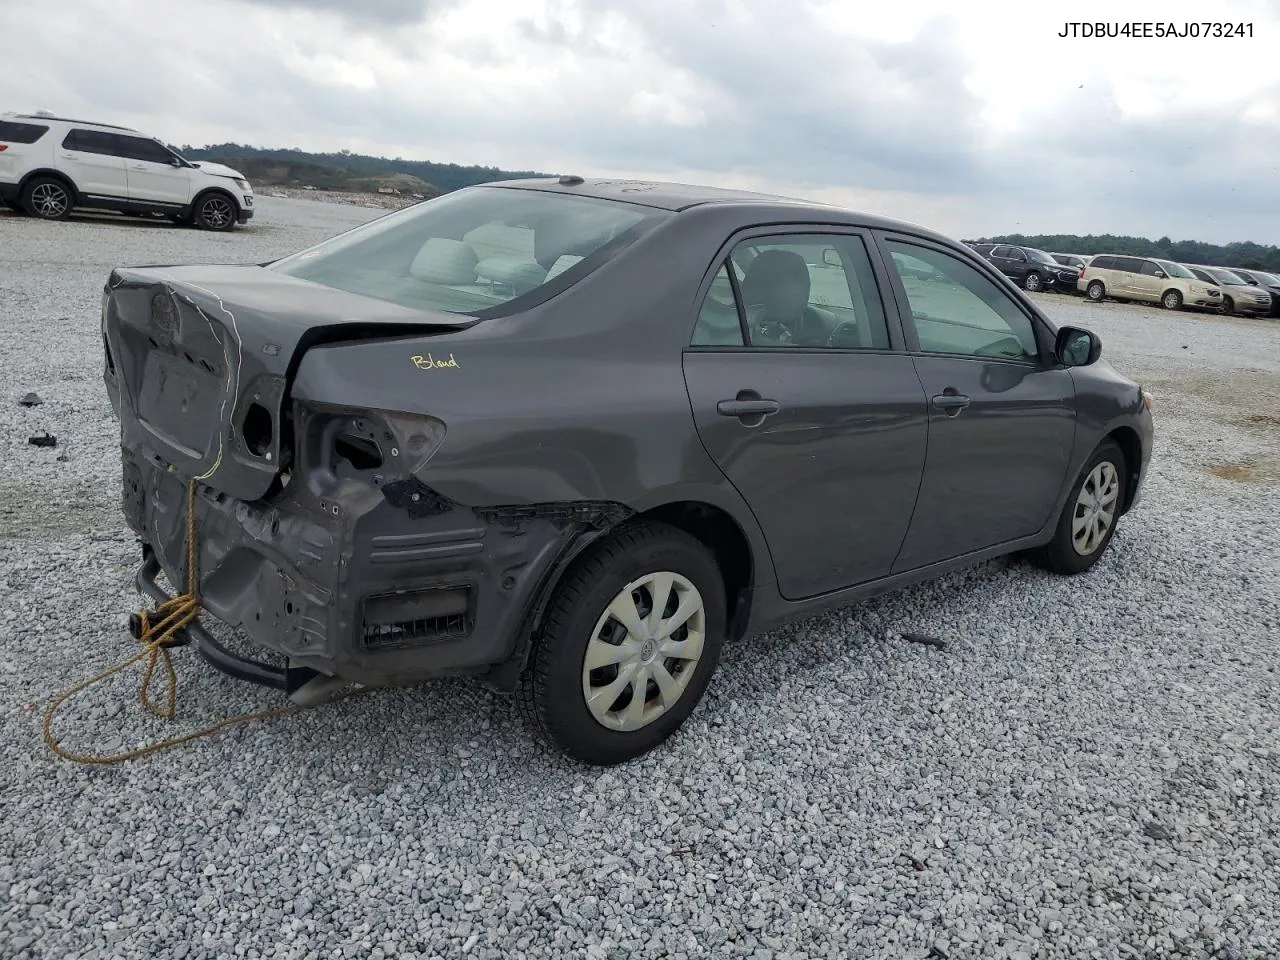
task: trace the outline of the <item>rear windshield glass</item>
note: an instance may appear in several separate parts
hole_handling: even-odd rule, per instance
[[[381,218],[272,264],[270,268],[299,278],[412,308],[466,314],[481,314],[535,291],[567,271],[583,276],[608,256],[601,250],[609,243],[611,252],[638,236],[645,226],[671,214],[620,202],[523,189],[473,187],[444,195]]]

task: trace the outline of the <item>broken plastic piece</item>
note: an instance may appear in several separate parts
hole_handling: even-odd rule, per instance
[[[36,392],[29,392],[17,401],[22,407],[32,407],[40,405],[44,402]]]
[[[31,445],[39,447],[52,447],[56,446],[56,437],[45,432],[40,433],[29,437],[28,441]]]

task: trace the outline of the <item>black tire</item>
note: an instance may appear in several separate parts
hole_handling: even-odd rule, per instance
[[[1068,494],[1052,540],[1043,547],[1029,554],[1029,558],[1038,565],[1062,575],[1074,575],[1087,571],[1101,558],[1110,544],[1122,511],[1127,490],[1128,470],[1123,451],[1114,441],[1105,440],[1095,451],[1084,466]],[[1109,464],[1114,473],[1115,497],[1112,518],[1104,533],[1093,548],[1087,552],[1077,549],[1073,536],[1073,526],[1078,513],[1088,514],[1088,509],[1080,504],[1081,491],[1102,464]]]
[[[1023,283],[1024,289],[1030,292],[1038,292],[1044,289],[1043,277],[1036,271],[1031,271],[1026,276]]]
[[[1088,299],[1094,302],[1100,302],[1106,297],[1105,285],[1100,280],[1094,280],[1089,283],[1086,288],[1086,295]]]
[[[21,196],[22,207],[31,216],[46,220],[64,220],[69,216],[74,206],[74,192],[66,182],[56,177],[46,176],[33,177],[24,187]]]
[[[1224,296],[1221,311],[1225,315],[1230,315],[1234,314],[1235,310],[1234,300],[1229,296]]]
[[[1165,292],[1162,296],[1161,302],[1164,307],[1169,310],[1180,310],[1183,305],[1183,298],[1180,292],[1174,288]]]
[[[211,191],[197,198],[192,211],[192,222],[201,229],[213,231],[225,231],[233,229],[236,225],[238,213],[235,202],[230,196],[220,191]]]
[[[573,564],[555,591],[534,642],[521,684],[520,699],[529,721],[560,751],[583,764],[607,766],[631,760],[657,747],[680,727],[700,700],[717,664],[726,629],[726,606],[724,582],[712,553],[697,538],[666,524],[648,522],[627,526],[591,548]],[[691,672],[682,692],[671,706],[645,725],[630,731],[611,730],[595,717],[586,703],[584,667],[588,645],[596,638],[597,625],[611,604],[631,583],[661,571],[677,574],[694,587],[702,599],[703,645],[697,661],[682,661]],[[600,667],[606,674],[599,682],[603,685],[617,679],[618,665]],[[612,706],[634,694],[634,684],[620,688]],[[655,681],[646,680],[646,702],[657,703]],[[600,632],[618,628],[618,621],[605,620]],[[643,586],[631,596],[650,597]],[[677,664],[675,678],[685,679]]]

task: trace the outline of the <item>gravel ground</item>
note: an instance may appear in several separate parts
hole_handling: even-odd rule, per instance
[[[119,515],[116,429],[100,382],[99,297],[106,270],[119,263],[266,259],[375,215],[364,209],[263,197],[258,221],[227,237],[150,224],[84,220],[54,225],[0,215],[0,443],[0,957],[528,957],[1207,958],[1252,960],[1280,955],[1280,545],[1280,326],[1043,296],[1054,317],[1098,330],[1109,358],[1155,391],[1159,446],[1144,505],[1121,525],[1109,556],[1087,577],[1061,580],[1011,561],[992,563],[731,647],[704,703],[679,736],[641,762],[605,771],[576,768],[532,741],[510,703],[460,680],[370,696],[242,728],[118,767],[84,768],[52,758],[39,738],[40,710],[55,691],[133,650],[121,625],[138,600],[130,585],[138,552]],[[112,750],[275,701],[272,693],[227,679],[180,650],[181,716],[171,725],[139,714],[133,674],[73,701],[59,727],[69,747]],[[948,642],[944,651],[902,641],[902,631],[931,632]],[[26,437],[43,429],[58,436],[55,449],[29,447]],[[44,405],[17,406],[30,389]]]

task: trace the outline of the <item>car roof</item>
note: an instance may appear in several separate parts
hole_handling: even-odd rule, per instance
[[[806,212],[805,220],[824,221],[913,234],[954,245],[959,243],[924,226],[859,212],[833,204],[751,191],[674,182],[627,179],[600,179],[567,176],[559,177],[495,181],[478,185],[483,188],[535,190],[619,201],[674,212],[712,205],[748,205],[764,213],[770,208],[793,218],[798,210]]]
[[[34,123],[47,122],[67,123],[80,126],[135,133],[139,132],[133,128],[92,121],[82,120],[47,114],[36,114],[7,113],[0,115],[0,119],[24,121]]]

